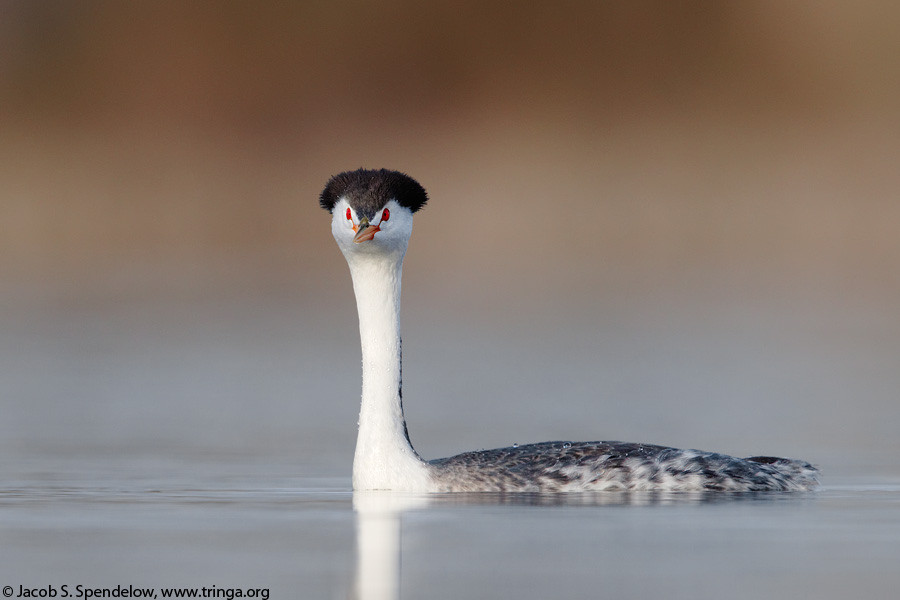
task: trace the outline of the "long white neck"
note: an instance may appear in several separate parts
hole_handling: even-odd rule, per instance
[[[362,394],[358,436],[353,468],[353,489],[371,490],[380,489],[418,491],[427,489],[428,467],[417,455],[408,438],[402,406],[401,389],[401,344],[399,318],[403,256],[406,252],[404,247],[403,252],[381,253],[354,252],[345,253],[350,267],[358,309],[363,367]]]

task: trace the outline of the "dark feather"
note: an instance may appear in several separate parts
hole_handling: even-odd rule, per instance
[[[414,179],[400,172],[385,169],[373,170],[360,169],[340,173],[330,178],[320,196],[320,206],[332,213],[335,205],[341,198],[345,198],[358,215],[373,219],[376,213],[380,211],[390,199],[416,213],[427,201],[427,194],[424,188]]]
[[[788,459],[761,457],[742,459],[715,453],[645,444],[613,442],[545,442],[462,454],[428,462],[434,469],[435,480],[444,491],[545,492],[616,489],[629,490],[668,489],[738,491],[783,491],[811,489],[817,485],[817,470],[807,463]]]

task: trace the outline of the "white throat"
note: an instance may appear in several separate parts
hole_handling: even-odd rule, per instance
[[[401,345],[399,315],[400,309],[402,264],[406,249],[406,241],[389,249],[361,247],[374,241],[357,244],[335,235],[349,265],[358,307],[363,373],[358,435],[353,467],[353,488],[359,490],[390,490],[423,491],[428,488],[428,465],[419,458],[408,439],[401,398]]]

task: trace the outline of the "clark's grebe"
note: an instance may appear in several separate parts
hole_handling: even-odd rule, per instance
[[[392,170],[359,170],[340,173],[330,179],[320,197],[320,205],[332,214],[332,233],[349,265],[357,302],[363,363],[362,396],[352,481],[355,490],[395,490],[419,492],[559,492],[597,490],[654,490],[791,491],[817,487],[817,468],[803,461],[771,457],[736,458],[721,454],[644,444],[615,442],[547,442],[465,453],[431,461],[422,460],[411,445],[402,408],[401,379],[401,342],[399,321],[402,265],[412,230],[413,214],[424,206],[428,198],[423,187],[409,176]]]

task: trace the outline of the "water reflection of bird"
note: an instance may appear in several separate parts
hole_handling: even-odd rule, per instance
[[[433,492],[483,491],[506,492],[558,492],[596,490],[665,490],[782,491],[807,490],[817,486],[817,470],[806,462],[774,457],[737,458],[716,453],[624,442],[547,442],[465,453],[428,462],[420,458],[410,443],[402,406],[401,379],[401,343],[399,322],[402,264],[412,230],[413,216],[428,201],[424,188],[409,176],[390,170],[360,170],[338,174],[330,179],[320,197],[320,204],[332,214],[332,232],[349,265],[357,301],[363,362],[362,398],[353,471],[353,488],[359,490],[395,490]]]

